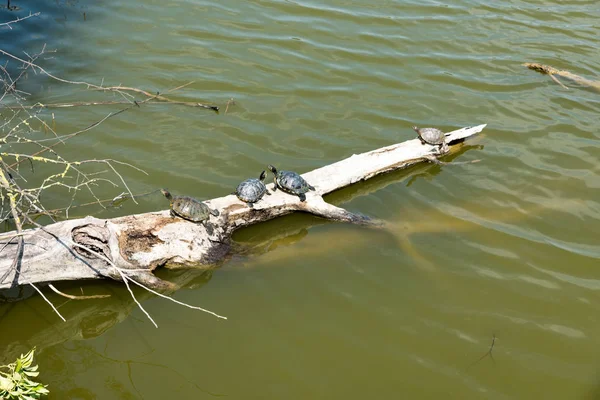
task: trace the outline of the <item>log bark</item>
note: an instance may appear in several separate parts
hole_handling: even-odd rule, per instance
[[[435,146],[423,144],[417,139],[407,141],[353,156],[302,175],[317,190],[307,193],[305,202],[279,190],[262,199],[251,208],[232,195],[205,201],[209,206],[220,211],[219,217],[211,216],[209,222],[204,224],[190,222],[170,215],[169,210],[105,219],[90,217],[60,222],[43,227],[23,231],[24,247],[19,251],[16,231],[0,235],[0,289],[18,290],[27,284],[92,279],[110,279],[122,281],[123,275],[154,289],[174,289],[174,285],[154,276],[153,271],[160,267],[181,268],[201,265],[209,268],[222,261],[230,251],[231,236],[235,230],[297,211],[307,212],[331,220],[377,227],[382,223],[325,202],[323,197],[329,193],[372,177],[445,155]],[[486,124],[460,129],[446,134],[446,140],[450,145],[482,131]],[[272,192],[273,183],[267,187]],[[16,267],[11,266],[16,258]]]

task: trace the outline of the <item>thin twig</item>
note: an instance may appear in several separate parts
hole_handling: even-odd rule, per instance
[[[189,82],[172,89],[168,90],[167,93],[170,93],[178,90],[188,86],[194,83],[195,83],[195,81],[191,81]]]
[[[548,74],[550,78],[562,87],[568,90],[569,88],[566,86],[555,77],[554,74]]]
[[[132,108],[132,106],[125,108],[115,112],[110,113],[100,120],[95,122],[83,129],[73,133],[63,136],[64,140],[66,140],[76,136],[89,130],[99,125],[103,122],[110,118],[115,116]],[[45,149],[43,149],[31,155],[30,157],[38,156],[60,144],[63,143],[62,141],[49,146]],[[26,159],[21,159],[8,166],[12,168],[22,163]]]
[[[66,320],[59,312],[55,307],[44,295],[40,289],[39,289],[33,284],[29,282],[28,284],[34,288],[42,297],[51,307],[55,312],[63,321],[64,322],[66,322]]]
[[[5,51],[0,48],[0,54],[3,54],[28,66],[31,66],[35,71],[35,68],[49,77],[55,80],[60,82],[73,84],[78,85],[84,85],[88,87],[88,88],[92,88],[103,89],[102,87],[86,82],[80,81],[72,81],[60,78],[52,74],[33,62],[25,60]]]
[[[36,17],[40,15],[40,12],[39,12],[32,14],[30,13],[28,16],[19,18],[15,20],[3,23],[0,23],[0,27],[5,26],[6,26],[12,30],[12,28],[11,24],[12,24],[28,19],[32,17]]]
[[[3,171],[0,168],[0,183],[3,188],[8,194],[11,212],[14,220],[18,236],[18,246],[12,263],[6,274],[1,278],[0,282],[4,283],[5,279],[10,275],[11,271],[15,271],[15,278],[18,278],[18,267],[22,256],[24,245],[24,240],[22,234],[22,225],[15,199],[17,195],[11,190],[11,186]]]
[[[19,106],[3,107],[8,109],[15,110],[25,109],[42,108],[50,109],[51,108],[65,108],[80,107],[104,105],[117,105],[132,104],[132,101],[91,101],[89,102],[76,102],[54,103],[41,103],[29,106]],[[209,109],[217,112],[219,107],[196,102],[188,102],[169,100],[162,100],[160,101],[145,101],[146,104],[157,104],[164,105],[166,104],[179,105]],[[141,105],[141,102],[137,103]]]
[[[82,295],[78,296],[74,295],[70,295],[60,291],[55,287],[51,284],[48,284],[51,290],[52,290],[56,293],[64,297],[75,300],[83,300],[92,299],[107,298],[112,296],[110,295]]]
[[[492,351],[494,347],[496,339],[495,333],[494,335],[493,333],[492,342],[488,351],[476,361],[467,367],[467,370],[478,363],[489,355],[495,365],[495,360],[493,357]]]
[[[130,287],[128,282],[129,278],[121,271],[121,269],[115,266],[116,267],[118,272],[121,276],[125,284],[127,289],[135,302],[141,310],[153,324],[158,329],[158,325],[150,315],[143,307],[139,301],[138,301]]]
[[[222,316],[213,312],[197,306],[193,306],[177,300],[171,297],[164,295],[153,290],[138,282],[134,280],[132,280],[132,282],[150,292],[160,297],[164,298],[173,302],[177,304],[182,305],[189,308],[199,310],[210,314],[218,318],[225,319],[226,321],[228,317]]]
[[[142,94],[148,97],[151,97],[162,102],[166,102],[171,104],[188,105],[186,106],[199,107],[209,109],[218,112],[219,107],[197,102],[191,102],[175,101],[171,99],[165,97],[159,94],[160,93],[153,94],[147,91],[137,88],[121,86],[113,86],[111,87],[96,87],[95,89],[99,90],[108,91],[129,91]],[[186,84],[180,87],[185,87],[191,83]],[[172,89],[177,90],[178,88]]]
[[[227,114],[229,106],[231,105],[229,104],[234,105],[235,105],[235,102],[233,98],[231,98],[227,101],[226,106],[225,114]]]
[[[98,204],[98,201],[92,201],[94,202],[89,202],[77,205],[73,205],[69,207],[60,208],[48,210],[45,212],[51,215],[55,215],[59,212],[68,210],[66,208],[72,209],[84,207]],[[108,199],[100,200],[100,203],[104,204],[107,203],[114,203],[121,202],[125,200],[130,198],[128,195],[126,196],[118,196],[112,199]],[[148,192],[140,194],[134,195],[135,198],[138,198],[150,195],[160,191],[160,189],[155,189],[155,190]],[[110,205],[116,208],[116,205],[112,204]],[[29,215],[36,215],[35,213]],[[39,213],[45,215],[45,213]]]

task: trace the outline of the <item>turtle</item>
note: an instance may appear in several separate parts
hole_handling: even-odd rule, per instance
[[[438,129],[434,128],[419,128],[413,125],[413,129],[417,132],[419,138],[422,144],[439,145],[439,150],[444,153],[448,151],[448,147],[445,138],[445,133]]]
[[[202,222],[207,221],[210,217],[210,215],[216,216],[220,215],[219,211],[209,208],[206,204],[199,200],[188,196],[172,196],[170,192],[165,189],[161,189],[162,194],[170,200],[170,207],[171,215],[179,217],[192,222]]]
[[[285,192],[293,195],[297,195],[300,199],[303,203],[306,199],[305,193],[311,190],[315,191],[315,188],[308,183],[305,179],[301,177],[298,173],[290,171],[278,171],[273,165],[268,165],[268,169],[274,174],[274,179],[275,185],[273,191],[279,188]]]
[[[270,195],[270,193],[267,189],[264,183],[263,183],[266,177],[266,171],[263,170],[258,179],[254,178],[247,179],[240,183],[232,194],[234,194],[242,201],[248,204],[249,207],[252,208],[254,203],[258,202],[265,194]]]

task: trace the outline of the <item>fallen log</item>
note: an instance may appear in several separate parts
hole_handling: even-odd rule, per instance
[[[0,289],[17,288],[37,283],[108,278],[119,281],[130,280],[154,289],[175,289],[174,285],[156,277],[152,272],[159,267],[180,268],[200,265],[210,269],[230,252],[231,236],[236,229],[298,211],[306,212],[331,220],[378,227],[380,222],[333,205],[323,199],[324,195],[369,178],[425,161],[438,162],[437,157],[445,155],[437,146],[424,145],[417,139],[407,141],[353,156],[307,173],[302,176],[317,189],[306,194],[306,202],[301,202],[298,197],[278,191],[266,196],[251,208],[232,195],[205,201],[209,206],[220,211],[218,218],[211,216],[209,223],[201,224],[190,222],[170,215],[169,210],[105,219],[90,217],[60,222],[43,227],[22,231],[24,245],[21,250],[17,244],[18,233],[14,231],[0,235]],[[458,129],[445,135],[450,145],[482,131],[486,125]]]

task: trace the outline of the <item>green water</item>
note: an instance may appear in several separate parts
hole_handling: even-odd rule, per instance
[[[454,1],[450,6],[436,1],[222,1],[50,2],[38,6],[42,16],[0,33],[0,49],[35,52],[44,43],[52,50],[42,62],[49,71],[72,80],[138,87],[163,93],[188,82],[195,82],[171,95],[178,100],[211,102],[224,108],[230,97],[236,100],[226,114],[170,105],[151,105],[133,109],[68,142],[61,152],[67,159],[110,158],[129,162],[148,173],[118,167],[133,192],[142,193],[167,185],[172,191],[209,199],[229,193],[242,179],[259,174],[267,163],[304,172],[358,153],[413,138],[412,125],[435,126],[447,130],[487,122],[485,132],[467,143],[457,161],[483,160],[475,164],[443,166],[422,165],[348,188],[327,198],[351,210],[389,221],[395,227],[385,232],[329,223],[307,215],[293,215],[240,231],[234,239],[253,248],[250,254],[232,257],[211,273],[199,271],[166,272],[162,276],[185,285],[174,297],[228,316],[227,322],[139,292],[144,306],[161,327],[156,330],[118,283],[83,284],[85,294],[112,294],[111,299],[74,302],[47,293],[68,320],[63,324],[38,295],[22,302],[0,306],[0,345],[10,357],[37,345],[42,382],[49,384],[52,399],[200,399],[216,397],[239,399],[580,399],[600,397],[600,270],[600,134],[598,130],[600,93],[574,84],[566,91],[547,77],[520,66],[524,62],[541,62],[593,79],[600,79],[600,9],[596,1]],[[30,74],[23,87],[34,94],[31,101],[54,102],[118,98],[100,95]],[[62,134],[81,129],[118,108],[106,106],[54,111],[56,128]],[[70,216],[92,214],[104,218],[167,208],[166,200],[157,194],[115,209],[77,209]],[[3,20],[37,11],[35,2],[15,13],[0,10]],[[112,198],[123,190],[102,185],[97,192],[100,197]],[[58,194],[47,199],[50,207],[60,207],[66,200]],[[60,288],[80,294],[78,284]],[[486,355],[495,334],[492,358]],[[51,110],[42,115],[50,122]]]

